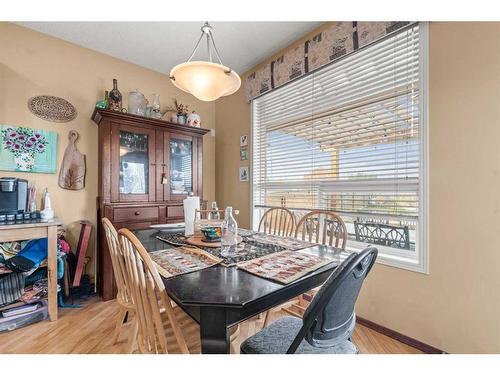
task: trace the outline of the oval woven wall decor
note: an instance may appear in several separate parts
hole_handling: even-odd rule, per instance
[[[28,108],[36,116],[48,121],[55,122],[68,122],[76,118],[77,112],[75,107],[65,99],[59,97],[44,95],[32,97],[28,102]]]

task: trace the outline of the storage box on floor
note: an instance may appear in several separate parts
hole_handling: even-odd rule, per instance
[[[48,315],[48,303],[45,299],[38,302],[17,307],[6,309],[0,312],[0,332],[9,331],[34,323],[47,319]]]

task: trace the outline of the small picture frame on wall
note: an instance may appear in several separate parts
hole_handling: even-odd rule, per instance
[[[248,146],[248,136],[246,135],[241,135],[240,138],[240,147],[243,147]]]
[[[244,161],[248,160],[248,147],[244,146],[246,147],[240,147],[240,161]]]
[[[247,166],[245,167],[240,167],[239,170],[239,178],[240,182],[248,182],[249,180],[249,167]]]

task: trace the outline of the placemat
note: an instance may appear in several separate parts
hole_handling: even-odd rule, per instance
[[[253,241],[264,244],[271,244],[283,247],[283,248],[291,250],[298,250],[310,247],[316,245],[309,242],[304,241],[289,237],[285,237],[281,236],[262,233],[258,232],[255,232],[247,238],[247,242]]]
[[[156,238],[173,246],[182,246],[188,243],[186,241],[186,236],[183,235],[178,233],[163,233],[160,235],[156,236]]]
[[[242,228],[238,228],[238,235],[243,237],[247,237],[253,235],[258,232],[251,230]]]
[[[237,267],[260,277],[273,280],[283,284],[287,284],[298,279],[306,274],[334,261],[334,259],[324,259],[311,254],[307,254],[290,250],[286,250],[246,262],[237,263]]]
[[[181,246],[153,252],[149,253],[150,257],[154,261],[158,271],[163,277],[167,278],[204,269],[220,263],[222,260],[195,247]]]

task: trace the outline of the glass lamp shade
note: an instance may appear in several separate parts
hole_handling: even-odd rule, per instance
[[[240,88],[241,84],[241,79],[237,73],[222,65],[205,61],[190,61],[176,66],[171,70],[170,75],[172,83],[180,89],[193,95],[197,98],[203,101],[214,101],[220,97],[232,94]]]

